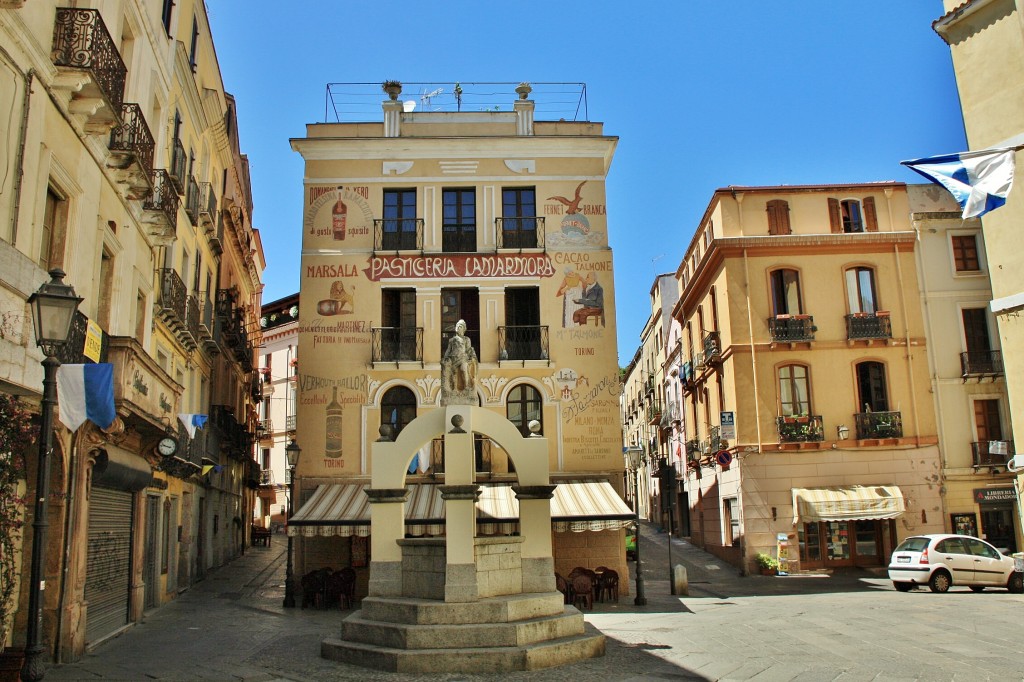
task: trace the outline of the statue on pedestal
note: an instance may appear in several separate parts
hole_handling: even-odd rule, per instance
[[[479,405],[475,387],[478,360],[469,338],[465,337],[466,325],[465,320],[459,320],[455,326],[455,335],[450,338],[441,360],[441,384],[440,405]]]

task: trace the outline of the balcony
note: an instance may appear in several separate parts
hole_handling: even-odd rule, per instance
[[[185,326],[180,336],[183,343],[189,350],[193,350],[197,348],[200,342],[200,322],[202,314],[198,298],[194,295],[188,295],[186,301],[186,307]]]
[[[69,112],[74,116],[80,117],[85,131],[91,134],[104,133],[120,123],[127,69],[98,11],[94,9],[57,8],[50,56],[59,73],[53,84],[55,88],[70,92]]]
[[[275,486],[275,480],[274,471],[271,469],[262,469],[260,472],[259,482],[260,486]]]
[[[216,215],[216,229],[213,231],[207,230],[210,247],[215,256],[220,256],[223,252],[223,244],[224,224],[223,211],[218,211]]]
[[[212,183],[207,182],[199,183],[199,224],[204,227],[208,235],[212,235],[215,227],[215,216],[217,216],[217,198]]]
[[[776,418],[777,428],[780,443],[824,442],[824,434],[822,417],[818,415],[802,415],[800,416],[780,416]]]
[[[779,315],[768,319],[769,332],[773,343],[786,343],[809,342],[814,340],[817,329],[813,322],[813,317],[809,315]]]
[[[173,187],[168,172],[163,169],[154,169],[152,173],[152,189],[143,204],[144,213],[143,220],[146,226],[147,234],[156,239],[158,244],[166,244],[176,239],[176,228],[179,199]]]
[[[286,416],[285,428],[287,432],[294,433],[296,430],[296,416],[293,414]]]
[[[892,337],[890,317],[888,311],[878,311],[874,313],[853,313],[845,316],[848,340],[865,340],[888,339]]]
[[[244,425],[238,422],[230,406],[222,405],[212,405],[210,409],[210,421],[219,434],[221,449],[236,458],[245,453],[251,454],[251,437],[246,430]]]
[[[202,313],[199,321],[198,334],[198,341],[203,347],[205,351],[213,355],[217,354],[216,344],[213,337],[214,329],[213,303],[208,298],[207,292],[200,292],[199,298],[202,302]]]
[[[106,164],[115,169],[118,182],[127,185],[127,194],[130,199],[137,200],[147,198],[153,186],[154,155],[155,147],[154,139],[139,105],[135,103],[123,103],[121,115],[121,124],[112,129],[108,146],[112,154]]]
[[[545,217],[499,217],[495,219],[496,235],[496,249],[543,249],[545,245]]]
[[[169,328],[176,333],[184,329],[186,323],[187,293],[186,286],[176,271],[171,268],[163,268],[158,271],[160,283],[158,302],[159,308],[158,313],[160,317]]]
[[[131,430],[154,442],[165,434],[168,423],[179,423],[177,418],[183,387],[176,383],[138,341],[131,337],[115,336],[110,338],[108,362],[114,366],[114,397],[117,410]]]
[[[477,251],[477,236],[475,228],[471,226],[461,226],[457,229],[453,229],[446,227],[442,228],[442,251],[445,253],[472,253]]]
[[[182,142],[178,139],[174,139],[172,148],[171,163],[169,170],[171,180],[178,194],[184,194],[186,188],[187,176],[187,159]]]
[[[371,362],[423,362],[423,328],[380,327],[371,329]]]
[[[704,356],[704,360],[706,364],[718,364],[721,360],[721,344],[719,331],[710,331],[705,334],[702,344]]]
[[[60,347],[56,356],[62,364],[86,364],[96,362],[107,362],[107,355],[109,344],[109,336],[101,329],[101,335],[99,339],[89,337],[88,332],[89,319],[81,311],[76,311],[74,315],[66,343]],[[93,357],[86,356],[86,346],[88,342],[92,346],[90,353]],[[95,356],[98,349],[98,360]]]
[[[187,182],[185,196],[185,210],[193,227],[198,226],[200,203],[200,192],[199,185],[193,177],[188,177]]]
[[[857,440],[884,439],[903,438],[902,417],[900,412],[867,412],[854,414]]]
[[[394,251],[413,250],[422,251],[423,247],[424,220],[419,218],[410,218],[408,219],[374,219],[374,251]]]
[[[548,325],[526,325],[524,326],[498,326],[498,356],[500,361],[526,361],[530,360],[549,361],[549,342]]]
[[[653,376],[648,376],[644,378],[642,383],[643,387],[644,393],[653,393],[655,388],[655,382]]]
[[[997,440],[993,441],[975,442],[971,444],[973,459],[973,467],[977,468],[982,467],[1006,466],[1008,462],[1015,454],[1014,441]]]
[[[257,426],[257,434],[261,440],[272,438],[274,431],[272,419],[265,419],[260,421]]]
[[[968,351],[960,354],[962,377],[965,383],[968,378],[976,377],[980,379],[987,376],[993,378],[1005,375],[1004,371],[1001,351],[995,350],[987,351]]]
[[[659,425],[662,417],[662,407],[659,400],[654,400],[646,407],[646,420],[649,425]]]

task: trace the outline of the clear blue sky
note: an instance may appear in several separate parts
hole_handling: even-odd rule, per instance
[[[915,183],[923,179],[897,164],[901,160],[966,149],[949,49],[929,26],[943,11],[941,0],[896,0],[873,4],[850,0],[730,1],[569,2],[525,0],[509,3],[462,0],[439,2],[305,0],[285,4],[263,0],[206,0],[225,86],[237,99],[241,144],[251,164],[255,226],[260,229],[267,258],[265,302],[298,291],[303,164],[287,140],[305,135],[305,123],[323,121],[327,82],[378,82],[391,78],[409,82],[586,82],[590,117],[620,139],[607,186],[608,226],[614,255],[620,365],[632,358],[649,311],[648,294],[656,273],[674,271],[715,188],[730,185],[810,184],[894,180]]]

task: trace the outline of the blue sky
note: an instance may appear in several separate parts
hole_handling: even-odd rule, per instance
[[[458,0],[441,2],[305,0],[284,5],[263,0],[206,0],[226,89],[236,97],[242,147],[251,162],[255,226],[260,229],[267,258],[264,302],[298,291],[303,165],[287,140],[305,135],[305,124],[324,120],[327,82],[378,82],[391,78],[407,82],[586,82],[590,120],[603,122],[606,134],[620,137],[607,188],[609,236],[614,255],[620,365],[632,358],[649,311],[648,294],[656,273],[674,271],[715,188],[730,185],[810,184],[893,180],[917,183],[921,178],[897,164],[901,160],[966,149],[949,49],[929,26],[943,13],[942,0],[895,0],[873,5],[851,0],[731,0],[683,0],[624,3],[599,0],[576,2],[521,0],[511,3]]]

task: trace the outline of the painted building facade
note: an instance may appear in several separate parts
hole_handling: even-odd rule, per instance
[[[461,319],[478,361],[475,382],[479,404],[511,420],[525,436],[535,419],[547,440],[553,481],[584,476],[609,482],[621,495],[622,463],[612,255],[608,242],[605,182],[617,140],[591,121],[535,121],[529,86],[521,85],[516,100],[510,83],[508,102],[497,111],[413,111],[398,98],[383,101],[383,122],[308,124],[305,137],[291,142],[305,160],[300,303],[297,438],[303,453],[297,471],[298,500],[307,501],[321,485],[369,480],[369,450],[384,426],[392,436],[417,416],[437,408],[441,391],[440,360]],[[556,569],[566,574],[575,565],[625,567],[621,529],[585,533],[555,532]],[[323,525],[306,531],[298,545],[297,572],[322,565],[365,565],[359,532]],[[477,440],[477,481],[514,483],[507,456],[494,442]],[[415,455],[409,482],[428,484],[443,481],[443,451],[439,440]],[[410,525],[409,533],[431,532]]]

